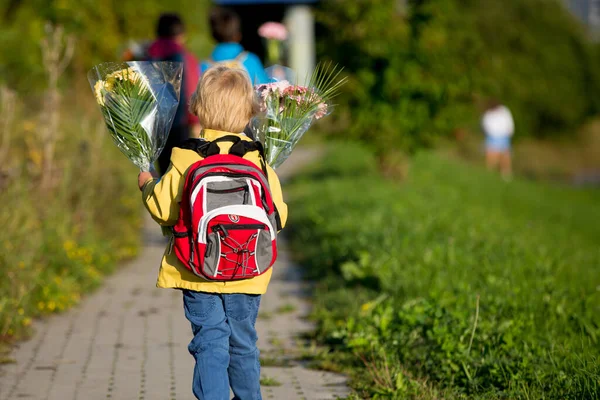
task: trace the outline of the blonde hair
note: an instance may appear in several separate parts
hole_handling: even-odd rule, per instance
[[[234,69],[218,65],[210,68],[203,74],[194,94],[192,95],[189,107],[190,112],[198,116],[203,129],[211,129],[237,133],[242,132],[250,120],[256,113],[258,109],[256,96],[246,71],[239,69]]]

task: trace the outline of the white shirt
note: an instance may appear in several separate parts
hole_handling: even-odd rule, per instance
[[[501,105],[486,112],[483,117],[482,122],[483,129],[486,135],[495,138],[511,137],[514,133],[514,121],[511,113],[507,107]]]

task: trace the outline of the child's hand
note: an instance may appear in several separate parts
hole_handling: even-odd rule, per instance
[[[138,186],[141,191],[142,189],[145,184],[145,183],[154,178],[153,174],[152,174],[149,172],[140,172],[138,176]]]

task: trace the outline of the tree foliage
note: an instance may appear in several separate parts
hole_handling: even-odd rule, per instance
[[[139,40],[153,40],[156,21],[161,12],[179,12],[185,20],[188,33],[188,46],[197,54],[201,56],[207,53],[211,44],[208,37],[206,19],[210,0],[174,0],[167,2],[156,0],[132,1],[104,0],[0,0],[0,34],[3,38],[2,49],[0,53],[0,74],[8,85],[26,91],[35,91],[43,87],[43,70],[39,46],[47,23],[64,25],[66,32],[75,36],[77,40],[77,47],[72,67],[74,71],[85,72],[95,64],[102,62],[119,60],[122,51],[130,39]]]
[[[439,136],[448,135],[456,128],[477,128],[482,105],[490,98],[496,98],[509,106],[515,115],[518,135],[533,135],[541,137],[572,131],[598,110],[599,78],[597,52],[576,20],[557,2],[550,0],[508,0],[500,2],[493,0],[359,0],[353,1],[332,0],[323,2],[317,14],[321,31],[319,49],[321,55],[345,66],[350,78],[338,115],[349,117],[350,123],[344,133],[367,141],[380,150],[399,147],[410,150],[430,144]]]

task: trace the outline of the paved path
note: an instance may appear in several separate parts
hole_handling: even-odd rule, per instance
[[[107,279],[103,288],[87,298],[76,308],[66,313],[36,322],[36,333],[32,339],[18,345],[10,356],[17,362],[0,366],[0,400],[105,400],[180,400],[193,399],[191,392],[192,358],[187,352],[187,345],[191,338],[191,329],[184,317],[180,292],[154,288],[157,269],[165,244],[154,225],[148,223],[145,232],[145,247],[141,257],[125,266],[117,273]],[[264,365],[262,369],[264,399],[299,400],[334,399],[347,393],[344,376],[306,369],[292,357],[299,352],[297,345],[298,335],[312,328],[303,318],[310,307],[301,297],[307,292],[296,268],[289,259],[284,247],[275,266],[273,279],[268,292],[263,298],[258,324],[259,344]],[[311,153],[297,150],[293,157],[278,171],[286,178],[295,167],[311,158]]]

